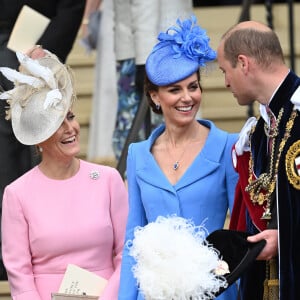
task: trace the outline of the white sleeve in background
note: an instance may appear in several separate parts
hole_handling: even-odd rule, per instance
[[[132,18],[132,23],[134,43],[136,64],[138,65],[145,64],[147,58],[153,47],[157,42],[157,36],[159,32],[164,31],[170,26],[175,25],[177,18],[185,18],[190,16],[193,12],[192,0],[154,0],[150,1],[138,0],[132,0],[131,10]]]
[[[131,0],[114,0],[114,10],[115,14],[114,21],[115,37],[114,35],[115,45],[115,52],[117,61],[123,60],[130,59],[135,57],[134,42],[134,38],[133,34],[132,25],[133,19],[132,21],[131,6]],[[150,1],[143,1],[146,2],[152,2]]]
[[[161,0],[153,0],[149,1],[139,0],[132,0],[131,12],[132,14],[132,27],[134,35],[135,61],[137,65],[141,65],[145,64],[147,58],[153,47],[156,43],[160,18],[160,6]]]

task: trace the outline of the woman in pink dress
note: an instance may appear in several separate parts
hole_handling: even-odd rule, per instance
[[[77,158],[80,150],[79,143],[80,127],[72,111],[72,106],[75,95],[71,73],[54,55],[46,51],[45,57],[34,60],[28,56],[17,53],[21,67],[19,72],[12,73],[10,69],[4,68],[0,69],[3,74],[15,83],[15,88],[0,95],[2,99],[9,100],[13,130],[18,140],[25,145],[36,145],[41,155],[41,163],[6,187],[3,198],[2,229],[3,256],[13,300],[51,300],[51,294],[57,292],[68,264],[73,264],[99,275],[108,280],[105,288],[99,300],[117,300],[120,266],[128,207],[127,191],[123,181],[116,169],[91,163]]]

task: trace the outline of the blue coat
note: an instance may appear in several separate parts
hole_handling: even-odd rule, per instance
[[[197,225],[204,224],[209,232],[223,228],[227,211],[232,208],[234,197],[234,192],[237,181],[237,174],[233,168],[231,156],[232,145],[237,141],[237,134],[230,134],[219,129],[211,122],[206,120],[200,120],[199,122],[210,129],[205,145],[194,161],[176,184],[172,185],[165,176],[151,153],[151,148],[157,138],[165,129],[165,124],[158,127],[147,140],[130,145],[127,160],[127,172],[129,196],[129,213],[126,231],[126,240],[132,240],[135,226],[143,226],[150,222],[154,222],[158,216],[176,215],[192,220]],[[134,261],[128,254],[128,250],[125,245],[123,254],[119,295],[119,300],[129,300],[144,299],[138,291],[136,282],[131,271]],[[236,299],[236,288],[234,285],[217,299],[231,300]]]

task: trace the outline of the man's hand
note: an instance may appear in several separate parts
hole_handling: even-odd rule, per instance
[[[276,229],[267,229],[255,235],[247,237],[248,242],[257,242],[264,239],[266,240],[266,244],[265,246],[257,258],[257,260],[269,260],[274,257],[277,256],[278,252],[278,230]]]

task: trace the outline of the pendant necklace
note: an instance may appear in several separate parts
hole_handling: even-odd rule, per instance
[[[172,165],[172,167],[174,171],[178,170],[178,169],[180,166],[180,162],[183,157],[183,156],[185,152],[188,147],[189,144],[190,146],[190,143],[188,143],[184,148],[184,149],[179,158],[176,160],[175,161]],[[167,151],[171,157],[173,160],[173,158],[168,147],[167,146]]]
[[[179,167],[179,161],[176,161],[173,165],[173,170],[175,170],[176,171]]]

